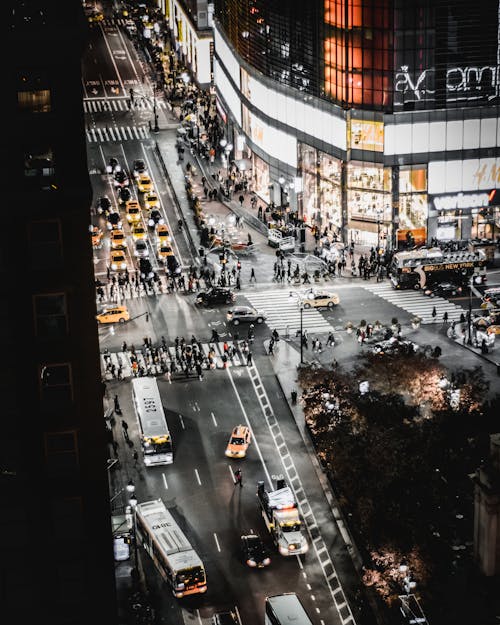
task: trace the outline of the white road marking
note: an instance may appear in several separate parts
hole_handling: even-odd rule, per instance
[[[195,472],[198,483],[201,486],[202,485],[198,470],[196,469],[195,468]]]
[[[164,483],[165,489],[168,489],[168,486],[166,478],[164,473],[162,473],[162,478]]]
[[[215,416],[213,412],[211,412],[211,416],[215,426],[216,427],[218,426]]]
[[[319,535],[313,539],[312,534],[312,527],[317,525],[315,517],[304,490],[299,477],[299,489],[292,484],[290,477],[292,465],[295,473],[298,474],[293,464],[286,466],[283,460],[286,455],[288,459],[290,455],[285,443],[285,448],[284,452],[280,451],[283,446],[277,447],[289,484],[295,494],[300,510],[305,525],[309,535],[311,545],[313,546],[325,580],[338,612],[339,606],[345,604],[346,601],[339,577],[337,576],[335,567],[329,555],[326,560],[322,561],[318,554],[319,551],[326,551],[326,547],[320,532],[315,528]],[[257,386],[264,388],[259,373],[255,364],[247,368],[256,395],[269,430],[276,445],[276,439],[281,437],[284,441],[279,424],[273,411],[268,398],[267,393],[264,389],[264,396],[258,394]],[[326,571],[326,566],[331,567],[334,572],[338,583],[338,588],[334,592],[327,576]],[[342,620],[343,624],[350,623],[355,623],[354,617],[348,604],[349,616]],[[297,495],[298,491],[305,494],[300,499]],[[336,594],[341,591],[342,597],[338,600]]]
[[[231,478],[233,482],[234,485],[235,483],[235,479],[233,471],[230,465],[227,465],[230,473]]]
[[[196,611],[197,617],[200,624],[201,625],[203,625],[203,623],[199,609],[197,607]]]
[[[218,534],[214,533],[213,534],[218,551],[221,552],[221,550],[217,535]]]
[[[185,429],[185,426],[182,415],[180,414],[178,414],[181,425],[182,428]]]

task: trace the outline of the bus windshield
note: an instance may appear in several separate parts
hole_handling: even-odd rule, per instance
[[[176,575],[176,584],[183,584],[188,587],[192,585],[196,585],[205,582],[205,573],[204,568],[197,566],[191,568],[178,571]]]

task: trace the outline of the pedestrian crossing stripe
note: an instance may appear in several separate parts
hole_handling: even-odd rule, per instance
[[[84,112],[87,113],[93,113],[114,111],[117,112],[121,111],[126,112],[130,111],[128,98],[109,98],[105,99],[93,98],[87,98],[83,100]],[[134,99],[134,104],[131,110],[154,110],[154,105],[152,101],[144,99],[138,95]],[[167,109],[168,107],[165,101],[157,98],[156,103],[156,109]]]
[[[299,301],[309,289],[298,290],[293,292],[297,293],[297,297],[290,296],[290,289],[286,290],[273,290],[262,292],[257,292],[245,293],[245,297],[249,300],[250,304],[257,309],[265,311],[267,315],[266,322],[268,326],[281,332],[293,333],[300,332],[301,320],[301,312],[299,306]],[[320,311],[311,307],[310,309],[304,309],[302,313],[302,329],[311,332],[329,332],[333,330],[333,326],[328,320],[324,318]]]
[[[121,366],[121,377],[124,379],[133,376],[132,358],[131,360],[132,353],[128,350],[126,351],[112,352],[108,351],[101,354],[101,369],[103,377],[108,380],[114,377],[111,370],[114,366],[116,376]],[[166,351],[163,371],[160,364],[148,364],[145,350],[137,349],[135,351],[138,367],[142,367],[147,375],[163,375],[174,361],[180,373],[180,364],[176,360],[175,346],[168,346]],[[214,361],[216,369],[224,369],[224,363],[223,359],[224,351],[224,342],[219,342],[215,343],[201,343],[202,351],[205,357],[201,367],[205,370],[209,369],[208,356],[211,346],[213,346],[215,351]],[[227,367],[236,366],[246,366],[246,357],[239,348],[234,350],[232,355],[227,357],[226,364]]]
[[[383,283],[373,284],[369,283],[360,285],[365,289],[389,302],[394,305],[420,318],[423,324],[438,323],[442,323],[444,313],[448,313],[448,321],[458,321],[461,315],[465,314],[465,310],[460,306],[440,297],[431,298],[424,295],[421,291],[409,290],[395,290],[390,283]],[[432,312],[435,307],[436,314],[433,318]]]
[[[139,140],[148,139],[150,136],[149,128],[145,126],[115,126],[113,127],[96,127],[86,131],[86,136],[89,143],[117,141]]]

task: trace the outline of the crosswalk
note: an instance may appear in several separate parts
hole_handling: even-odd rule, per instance
[[[148,139],[150,136],[150,132],[148,126],[134,126],[95,127],[86,131],[86,137],[88,142],[91,143],[117,141],[123,142],[121,141]]]
[[[424,295],[421,291],[409,290],[397,290],[392,287],[390,283],[367,283],[360,286],[398,307],[412,314],[421,318],[423,324],[438,323],[442,323],[444,313],[447,312],[449,321],[458,321],[461,314],[466,313],[463,308],[443,298],[439,297],[430,298]],[[432,316],[434,306],[436,309],[436,317]]]
[[[121,366],[121,378],[125,379],[134,376],[132,354],[129,350],[117,352],[107,351],[101,354],[101,366],[102,376],[107,380],[113,379],[112,369],[114,369],[116,375]],[[164,352],[164,358],[158,358],[156,364],[152,357],[140,349],[135,349],[135,357],[138,367],[143,369],[145,375],[162,375],[169,369],[172,362],[176,363],[180,373],[178,361],[176,361],[176,354],[174,346],[168,346]],[[215,350],[215,355],[214,362],[217,369],[224,369],[224,362],[222,358],[224,353],[224,342],[216,343],[201,343],[201,347],[205,358],[202,367],[205,370],[209,368],[208,359],[209,351],[212,345]],[[246,356],[240,349],[236,349],[231,356],[227,358],[226,366],[231,367],[246,366],[247,362]]]
[[[301,320],[300,321],[301,313],[299,306],[299,298],[308,290],[294,291],[298,296],[290,296],[290,289],[286,290],[273,290],[261,292],[246,292],[245,295],[252,306],[267,313],[267,318],[266,322],[272,329],[293,334],[300,330]],[[302,328],[310,332],[329,332],[333,330],[333,326],[328,322],[318,310],[313,308],[303,310]]]
[[[89,114],[91,113],[108,112],[112,111],[117,112],[125,112],[129,111],[129,102],[128,98],[87,98],[83,100],[84,112]],[[137,97],[134,100],[133,110],[154,110],[154,105],[152,101]],[[156,110],[167,109],[168,107],[165,101],[157,98],[156,103]]]

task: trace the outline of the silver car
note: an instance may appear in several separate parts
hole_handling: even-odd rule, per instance
[[[139,258],[145,258],[149,256],[149,251],[148,246],[146,241],[140,239],[135,242],[135,246],[134,255]]]
[[[259,324],[263,323],[267,317],[266,311],[258,310],[249,306],[242,306],[235,306],[227,312],[227,321],[234,325],[238,325],[242,322],[258,323]]]

